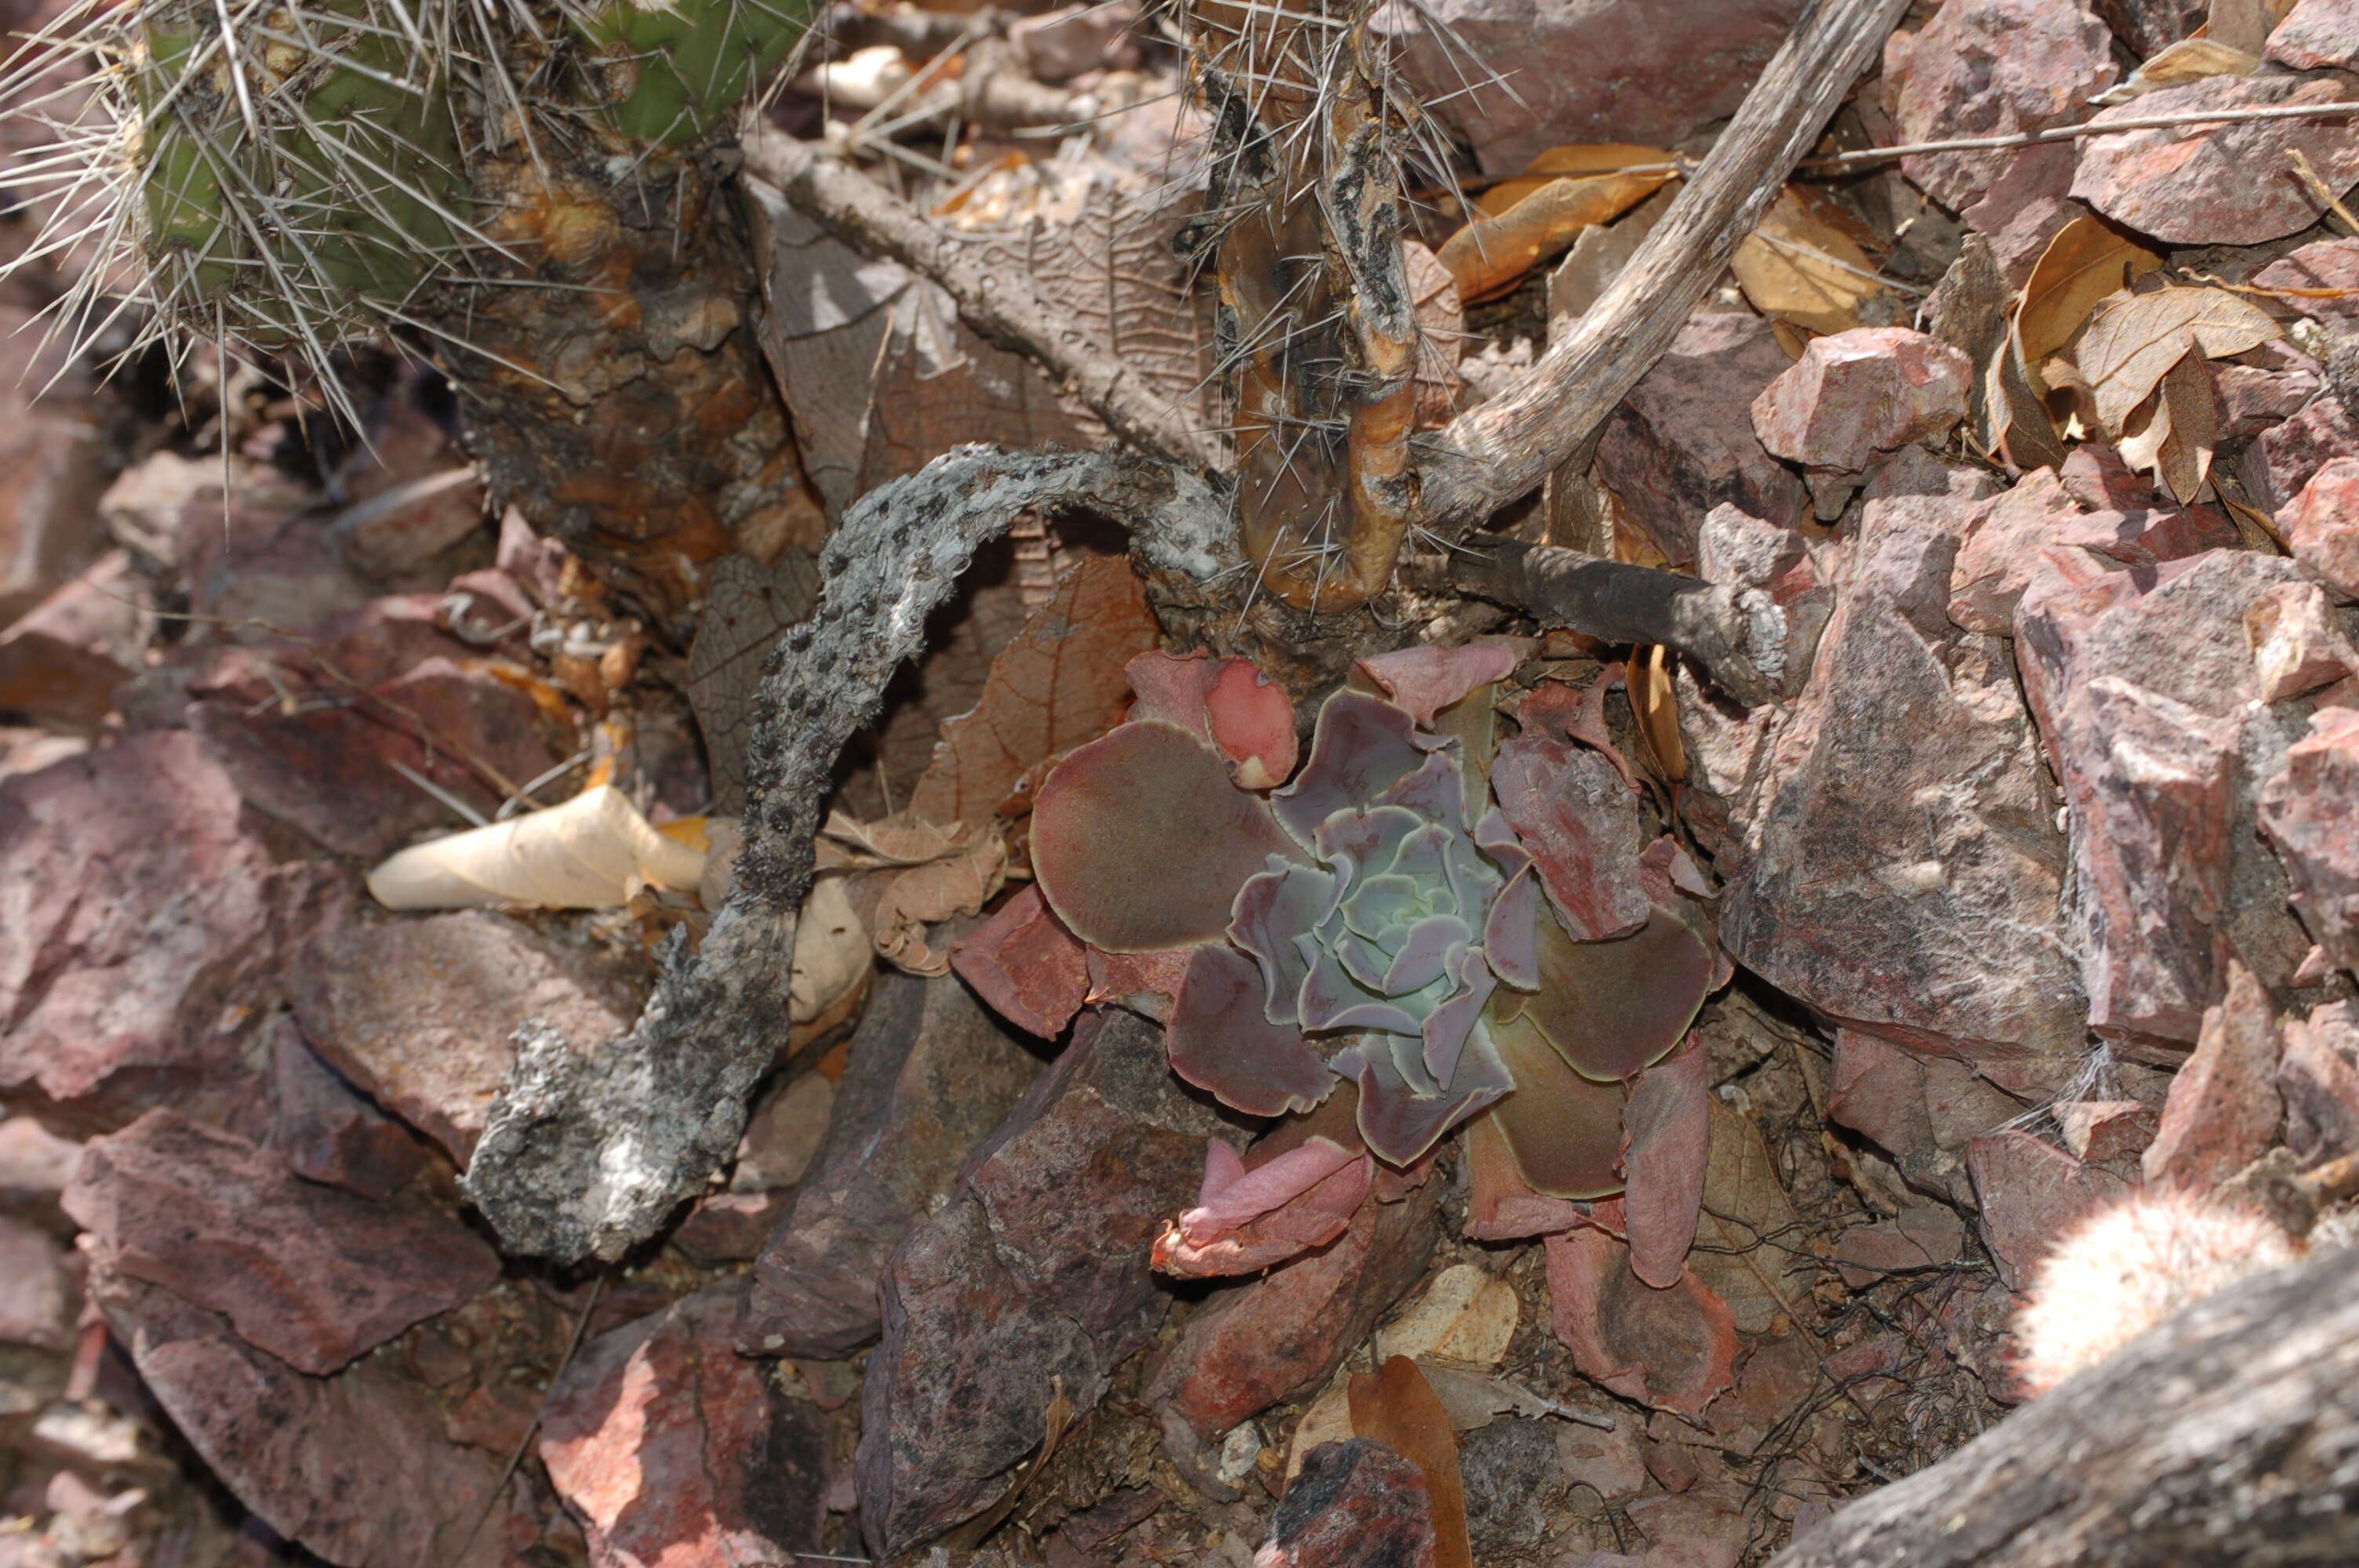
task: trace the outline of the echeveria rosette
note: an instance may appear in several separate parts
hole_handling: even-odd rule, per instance
[[[1379,1157],[1404,1165],[1421,1156],[1444,1131],[1514,1087],[1484,1020],[1497,988],[1537,983],[1537,897],[1528,858],[1499,813],[1467,823],[1467,786],[1455,744],[1419,729],[1408,711],[1374,696],[1346,689],[1322,706],[1307,764],[1266,803],[1234,780],[1217,752],[1178,724],[1137,719],[1078,750],[1045,781],[1034,815],[1034,860],[1041,891],[1058,915],[1083,942],[1121,953],[1197,944],[1175,1000],[1167,1040],[1175,1070],[1236,1109],[1277,1116],[1315,1107],[1344,1075],[1358,1083],[1360,1135]]]

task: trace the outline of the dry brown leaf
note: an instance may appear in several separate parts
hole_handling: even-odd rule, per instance
[[[2120,293],[2099,304],[2073,354],[2082,378],[2091,391],[2098,424],[2108,438],[2123,436],[2130,415],[2153,395],[2169,372],[2190,355],[2218,360],[2245,352],[2282,335],[2274,319],[2259,307],[2223,288],[2168,287],[2143,294]]]
[[[1351,1380],[1348,1398],[1353,1434],[1386,1444],[1417,1466],[1428,1484],[1435,1541],[1434,1568],[1473,1568],[1459,1457],[1451,1416],[1414,1360],[1397,1354],[1386,1359],[1376,1372],[1357,1374]]]
[[[2107,106],[2129,101],[2148,92],[2214,76],[2249,76],[2262,63],[2257,54],[2232,48],[2205,36],[2178,40],[2149,58],[2132,76],[2090,101],[2095,104]]]
[[[1548,170],[1560,178],[1508,180],[1485,194],[1480,204],[1484,213],[1450,237],[1438,254],[1457,281],[1462,300],[1473,304],[1508,291],[1542,260],[1571,243],[1585,229],[1613,221],[1662,187],[1671,177],[1666,172],[1612,172],[1626,163],[1665,163],[1669,156],[1658,149],[1626,146],[1562,147],[1534,161],[1537,169],[1552,162],[1573,167]]]
[[[2127,239],[2091,215],[2072,220],[2051,239],[2026,282],[2015,313],[2014,335],[2023,364],[2036,366],[2065,349],[2099,302],[2161,265],[2159,254]]]
[[[1868,232],[1837,203],[1813,187],[1789,184],[1780,192],[1734,254],[1730,265],[1746,297],[1762,313],[1826,334],[1860,327],[1860,305],[1887,289],[1863,242]]]
[[[1685,779],[1687,770],[1682,739],[1679,728],[1673,670],[1668,648],[1658,644],[1635,649],[1627,666],[1626,686],[1639,730],[1660,776],[1674,783]]]
[[[1500,180],[1474,198],[1474,207],[1484,217],[1497,217],[1555,179],[1571,177],[1591,177],[1614,173],[1635,166],[1654,166],[1670,163],[1673,156],[1662,148],[1624,144],[1576,144],[1552,147],[1533,157],[1525,175]]]
[[[1715,1098],[1712,1107],[1712,1131],[1701,1213],[1690,1267],[1727,1304],[1740,1331],[1766,1334],[1781,1313],[1800,1323],[1810,1303],[1811,1268],[1798,1214],[1777,1177],[1777,1165],[1755,1121]]]
[[[809,617],[817,607],[821,582],[815,556],[790,546],[774,566],[766,567],[747,555],[732,555],[713,564],[706,600],[690,652],[686,691],[704,741],[716,812],[735,813],[744,808],[745,754],[755,697],[767,654],[789,626]]]
[[[930,764],[917,786],[908,809],[919,819],[942,824],[984,825],[1038,766],[1101,733],[1118,718],[1128,689],[1123,668],[1134,655],[1158,646],[1159,632],[1125,557],[1091,558],[1076,568],[991,663],[979,700],[971,710],[945,722]]]
[[[933,975],[948,972],[948,957],[927,945],[924,927],[954,915],[976,914],[1006,881],[1006,842],[995,825],[943,827],[902,812],[875,822],[861,822],[838,810],[831,815],[815,845],[818,871],[844,875],[846,897],[861,918],[879,956],[908,972]]]
[[[2217,412],[2211,378],[2199,353],[2190,352],[2169,369],[2150,400],[2131,416],[2119,448],[2125,461],[2136,470],[2152,473],[2183,504],[2192,503],[2205,485],[2217,439]]]
[[[1451,1266],[1436,1276],[1415,1303],[1376,1336],[1376,1353],[1380,1358],[1404,1355],[1421,1362],[1438,1360],[1487,1369],[1497,1365],[1507,1350],[1519,1319],[1519,1303],[1513,1286],[1471,1262]]]

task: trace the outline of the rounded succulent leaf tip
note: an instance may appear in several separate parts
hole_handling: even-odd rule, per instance
[[[1580,1075],[1600,1082],[1625,1082],[1669,1052],[1682,1038],[1713,984],[1714,955],[1676,911],[1657,905],[1644,927],[1630,935],[1597,941],[1574,941],[1545,909],[1537,923],[1537,989],[1507,998],[1500,1010],[1504,1017],[1527,1021]]]
[[[1490,1025],[1493,1040],[1516,1087],[1487,1113],[1505,1139],[1518,1174],[1532,1191],[1548,1196],[1582,1200],[1608,1196],[1624,1189],[1619,1169],[1625,1091],[1622,1085],[1596,1083],[1574,1072],[1527,1021],[1495,1019]]]

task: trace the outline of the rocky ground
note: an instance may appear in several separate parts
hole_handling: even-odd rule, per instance
[[[362,438],[209,350],[97,371],[14,332],[0,347],[0,1565],[717,1565],[829,1561],[1321,1565],[1462,1524],[1473,1563],[1572,1568],[1756,1564],[1850,1498],[1940,1460],[2023,1401],[2009,1326],[2044,1254],[2077,1218],[2147,1184],[2227,1197],[2303,1238],[2353,1195],[2334,1172],[2359,1130],[2359,227],[2334,199],[2359,179],[2358,116],[2223,121],[1806,169],[1594,446],[1500,529],[1764,591],[1786,617],[1777,700],[1746,711],[1697,676],[1566,633],[1529,641],[1515,685],[1571,687],[1650,815],[1701,866],[1729,973],[1694,1023],[1692,1123],[1651,1157],[1688,1186],[1696,1235],[1662,1290],[1635,1277],[1624,1207],[1519,1191],[1469,1137],[1377,1184],[1337,1238],[1265,1272],[1206,1281],[1156,1273],[1149,1249],[1205,1181],[1207,1143],[1259,1131],[1180,1085],[1151,1022],[1106,1008],[1044,1041],[984,1006],[951,959],[1023,878],[1022,781],[1120,715],[1125,661],[1162,640],[1110,537],[1037,526],[990,555],[842,771],[793,1013],[732,1167],[620,1267],[565,1271],[500,1252],[458,1186],[530,1019],[586,1043],[625,1032],[651,989],[659,941],[718,910],[759,658],[817,591],[809,550],[774,538],[712,565],[694,634],[650,615],[484,486],[446,383],[387,355],[348,364]],[[847,147],[971,243],[1026,266],[1177,393],[1197,386],[1209,308],[1169,257],[1192,116],[1163,35],[1124,3],[1001,19],[992,68],[1090,101],[1062,139],[969,129],[949,169],[861,143],[863,115],[957,36],[908,11],[780,98],[777,123]],[[2359,98],[2359,4],[2208,7],[2169,0],[1951,0],[1913,8],[1821,152]],[[1098,428],[1029,366],[963,329],[932,283],[857,256],[752,186],[773,282],[763,339],[826,513],[963,440],[1089,442]],[[1448,51],[1404,27],[1404,66],[1448,129],[1469,196],[1568,146],[1709,146],[1799,5],[1442,3],[1465,48],[1519,88],[1458,93]],[[1468,304],[1460,198],[1434,191],[1415,243],[1430,426],[1496,392],[1585,310],[1661,206],[1643,189]],[[372,867],[477,821],[527,819],[606,784],[640,825],[562,842],[603,881],[596,897],[507,849],[463,910],[391,909]],[[1459,1498],[1418,1442],[1314,1448],[1369,1432],[1371,1373],[1397,1355],[1438,1369]],[[77,260],[23,265],[0,286],[0,327],[35,322]]]

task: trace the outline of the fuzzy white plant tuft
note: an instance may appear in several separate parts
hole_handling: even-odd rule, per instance
[[[2035,1396],[2104,1361],[2137,1336],[2241,1278],[2296,1260],[2299,1247],[2277,1224],[2256,1213],[2173,1189],[2137,1191],[2084,1220],[2066,1235],[2038,1268],[2016,1322],[2018,1379]]]

